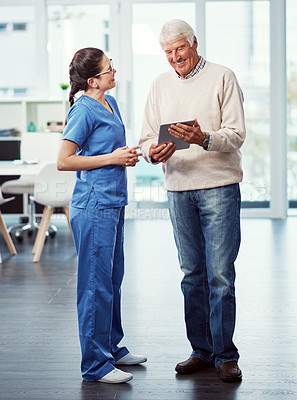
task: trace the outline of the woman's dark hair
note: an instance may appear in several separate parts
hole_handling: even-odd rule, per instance
[[[79,50],[75,53],[71,62],[69,66],[69,73],[70,83],[71,87],[69,95],[69,102],[71,107],[74,103],[74,97],[77,92],[87,90],[88,86],[87,79],[101,72],[101,64],[104,53],[102,50],[91,47],[87,47]]]

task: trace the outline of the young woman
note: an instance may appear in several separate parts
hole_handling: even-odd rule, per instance
[[[78,258],[77,306],[82,360],[81,366],[83,379],[87,381],[96,381],[108,383],[119,383],[126,382],[133,378],[132,374],[117,369],[114,365],[131,365],[145,362],[147,357],[132,355],[125,346],[120,348],[119,344],[124,335],[121,323],[121,285],[124,273],[124,254],[123,245],[124,223],[124,210],[127,203],[127,188],[126,167],[135,166],[141,153],[137,153],[138,146],[130,148],[126,145],[125,130],[115,98],[105,93],[116,86],[115,77],[116,70],[112,67],[112,61],[98,48],[85,48],[76,52],[70,64],[69,71],[71,88],[69,97],[70,109],[58,157],[57,166],[58,170],[77,170],[77,179],[70,206],[70,217]],[[82,93],[74,103],[74,97],[78,92]]]

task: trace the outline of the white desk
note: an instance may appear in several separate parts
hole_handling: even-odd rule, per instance
[[[43,167],[43,166],[47,164],[46,162],[42,162],[37,164],[17,164],[12,161],[0,161],[0,176],[21,176],[29,180],[34,182],[36,177]],[[23,210],[22,214],[27,215],[26,211],[28,208],[28,196],[23,195]]]
[[[16,164],[12,161],[0,161],[0,176],[21,175],[33,177],[36,177],[40,171],[46,163],[42,162],[37,164],[21,164],[23,165]]]

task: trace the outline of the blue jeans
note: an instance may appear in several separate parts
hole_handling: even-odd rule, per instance
[[[99,209],[94,192],[92,191],[86,208],[70,207],[71,224],[78,256],[77,305],[80,342],[82,355],[81,370],[83,379],[87,381],[96,381],[114,369],[113,363],[127,354],[129,349],[118,346],[124,335],[121,322],[121,285],[124,273],[124,207],[105,209]]]
[[[226,361],[237,361],[239,357],[238,351],[233,342],[233,336],[235,325],[236,304],[235,299],[235,273],[234,264],[239,250],[240,242],[240,193],[239,184],[234,184],[217,188],[201,190],[176,192],[168,191],[169,210],[181,268],[184,274],[181,285],[184,298],[187,335],[193,350],[192,356],[198,357],[207,362],[214,363],[217,368]]]

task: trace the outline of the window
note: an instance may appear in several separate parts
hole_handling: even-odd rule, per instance
[[[244,207],[258,208],[253,215],[284,216],[286,181],[287,176],[289,205],[297,207],[297,60],[295,48],[297,5],[295,0],[203,0],[192,1],[164,0],[120,0],[116,1],[80,0],[49,0],[45,1],[31,0],[1,0],[0,46],[2,62],[0,66],[0,98],[24,97],[60,99],[65,97],[60,87],[60,83],[68,83],[68,65],[75,51],[82,47],[93,46],[101,48],[107,53],[111,50],[115,62],[118,84],[113,93],[117,98],[127,130],[129,144],[137,144],[141,129],[143,110],[151,82],[157,75],[171,68],[168,64],[158,42],[158,37],[162,24],[172,18],[183,18],[199,31],[199,52],[210,61],[225,65],[234,70],[244,93],[247,128],[247,139],[242,149],[243,157],[244,181],[241,186]],[[130,169],[127,173],[136,175],[135,179],[129,175],[130,191],[138,202],[155,202],[166,206],[166,193],[163,188],[163,173],[160,166],[152,166],[141,160],[135,169]],[[285,66],[283,28],[287,23],[287,85],[288,93],[287,116],[288,150],[288,171],[286,171],[285,127],[286,115],[282,108],[286,101],[283,89],[285,78]],[[285,3],[287,8],[287,18],[282,14]],[[283,208],[281,214],[271,210]]]
[[[25,31],[27,28],[27,24],[25,23],[13,23],[13,31]]]
[[[287,120],[288,142],[288,174],[287,178],[288,184],[288,197],[290,208],[297,208],[297,65],[296,42],[297,28],[295,23],[297,15],[297,5],[295,0],[287,0],[287,98],[288,102],[287,109]]]
[[[8,29],[8,25],[5,23],[0,23],[0,33],[7,32]]]
[[[234,71],[244,94],[247,137],[242,149],[243,159],[244,180],[241,186],[243,207],[269,207],[270,197],[270,120],[270,87],[269,14],[269,1],[218,1],[206,3],[206,44],[207,60],[225,65]]]
[[[4,29],[8,34],[0,35],[1,60],[0,67],[0,87],[5,89],[0,91],[0,96],[7,97],[21,96],[26,95],[35,96],[37,87],[36,66],[36,40],[35,17],[35,8],[32,6],[0,6],[0,11],[1,19],[6,21],[1,24],[0,34]],[[25,88],[21,94],[18,90],[20,88]],[[15,23],[22,17],[22,23]]]
[[[15,88],[14,91],[14,96],[17,97],[25,97],[27,94],[27,90],[28,92],[27,88]]]
[[[191,2],[185,3],[172,3],[136,4],[133,7],[132,43],[133,51],[133,74],[134,126],[135,142],[138,142],[141,129],[143,112],[150,85],[155,77],[165,71],[171,68],[166,59],[165,55],[161,49],[158,38],[161,29],[164,23],[176,17],[184,19],[195,28],[195,4]],[[167,197],[164,188],[164,180],[161,165],[152,166],[142,159],[141,159],[136,168],[136,182],[134,192],[135,201],[144,202],[167,202]],[[166,21],[163,19],[166,14]]]
[[[69,83],[68,68],[70,62],[75,52],[81,48],[86,47],[96,47],[100,48],[105,52],[109,52],[109,5],[76,5],[66,6],[59,5],[48,7],[48,43],[49,65],[50,96],[54,98],[61,97],[60,83]]]
[[[0,86],[0,98],[3,97],[8,97],[9,93],[9,88],[1,88]]]

